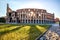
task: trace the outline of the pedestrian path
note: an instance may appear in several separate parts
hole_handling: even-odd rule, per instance
[[[41,40],[60,40],[60,29],[58,24],[53,24],[51,28],[43,35],[44,36],[39,39]]]

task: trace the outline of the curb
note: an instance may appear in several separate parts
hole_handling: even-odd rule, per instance
[[[51,25],[46,31],[35,39],[36,40],[40,40],[41,37],[53,26]]]

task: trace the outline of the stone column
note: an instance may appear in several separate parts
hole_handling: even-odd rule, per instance
[[[28,20],[27,18],[27,22],[28,24]]]

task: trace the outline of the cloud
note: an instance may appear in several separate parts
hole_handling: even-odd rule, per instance
[[[21,8],[43,8],[43,5],[41,3],[37,2],[29,2],[27,3],[26,3],[22,5],[21,4]]]

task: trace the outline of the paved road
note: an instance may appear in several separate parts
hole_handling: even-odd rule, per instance
[[[60,40],[60,29],[58,24],[53,24],[51,28],[43,35],[44,36],[39,39],[41,40]]]

